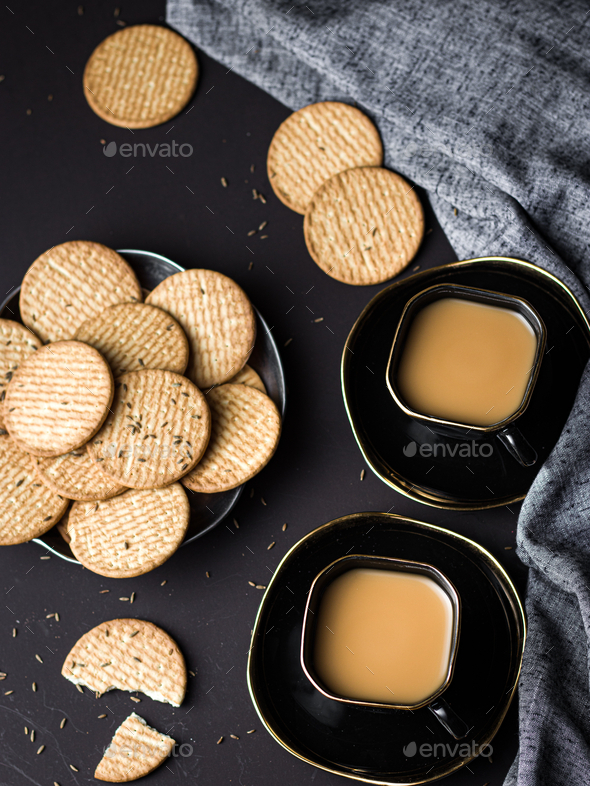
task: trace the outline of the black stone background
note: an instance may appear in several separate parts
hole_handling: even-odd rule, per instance
[[[525,572],[512,549],[518,506],[479,513],[447,513],[406,500],[368,471],[363,483],[358,479],[364,465],[347,420],[340,391],[339,366],[344,341],[359,312],[381,287],[353,288],[331,280],[315,266],[305,250],[301,217],[285,208],[273,195],[265,173],[265,154],[274,131],[290,110],[200,52],[201,74],[196,95],[185,112],[163,126],[133,133],[107,124],[90,111],[82,91],[82,69],[93,48],[117,27],[113,0],[84,3],[82,16],[75,1],[10,1],[0,11],[0,150],[3,157],[0,172],[0,296],[18,284],[29,265],[43,250],[69,239],[92,239],[116,248],[146,249],[165,255],[187,267],[204,266],[222,271],[239,281],[270,324],[282,354],[290,394],[281,445],[269,466],[249,485],[236,510],[239,530],[230,521],[177,554],[160,569],[134,580],[111,581],[55,558],[40,560],[44,550],[34,544],[0,548],[0,670],[9,674],[0,684],[0,785],[93,783],[92,773],[117,726],[132,709],[194,750],[191,756],[173,758],[145,781],[155,785],[188,782],[253,786],[345,783],[292,757],[271,739],[256,715],[247,691],[245,670],[251,630],[262,592],[248,586],[248,579],[265,584],[286,551],[306,532],[338,516],[364,510],[397,512],[450,528],[488,547],[523,589]],[[83,696],[59,675],[63,659],[77,638],[100,621],[133,614],[161,625],[177,639],[196,678],[190,678],[186,700],[179,710],[143,697],[140,704],[131,703],[128,693],[114,692],[97,701],[87,690]],[[493,764],[481,758],[447,780],[449,784],[500,785],[518,747],[515,703],[494,742]],[[195,153],[189,158],[106,158],[100,141],[192,144]],[[430,231],[414,263],[424,268],[456,259],[423,194]],[[164,22],[164,0],[129,0],[120,4],[120,19],[127,23]],[[266,241],[246,234],[267,219]],[[267,204],[252,200],[252,187],[265,193]],[[117,598],[137,593],[133,608]],[[24,735],[24,725],[37,732],[33,743]],[[58,610],[60,623],[45,616]]]

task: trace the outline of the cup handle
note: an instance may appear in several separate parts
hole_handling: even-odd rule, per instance
[[[433,713],[444,728],[457,740],[463,739],[467,734],[469,730],[467,726],[464,722],[455,712],[445,700],[440,698],[435,700],[428,705],[429,710]]]
[[[538,458],[537,454],[535,450],[516,426],[510,425],[504,428],[497,433],[498,438],[513,458],[517,460],[522,466],[527,467],[534,465]]]

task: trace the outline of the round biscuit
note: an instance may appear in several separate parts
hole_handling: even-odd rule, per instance
[[[4,429],[3,404],[6,393],[5,389],[19,365],[30,355],[41,347],[42,343],[33,332],[22,324],[8,319],[0,319],[0,429]]]
[[[281,418],[275,405],[269,397],[254,388],[241,384],[225,384],[209,391],[207,398],[212,413],[212,427],[210,443],[200,463],[181,482],[192,491],[211,493],[229,490],[241,485],[259,472],[268,462],[276,450],[281,432]]]
[[[70,241],[53,247],[35,260],[23,278],[19,302],[21,316],[25,325],[33,330],[45,342],[72,339],[82,323],[98,314],[105,308],[116,303],[131,302],[142,302],[141,288],[133,270],[121,256],[111,249],[101,244],[88,241]]]
[[[9,436],[3,434],[0,438],[0,545],[13,545],[25,542],[42,535],[55,525],[64,514],[68,505],[68,500],[56,494],[41,483],[35,474],[28,454],[20,450]]]
[[[178,482],[160,489],[133,489],[111,499],[95,502],[75,502],[70,511],[68,529],[71,550],[77,559],[88,569],[103,576],[115,578],[130,578],[149,572],[162,564],[175,552],[182,542],[189,522],[190,509],[186,493]]]
[[[125,491],[126,487],[113,480],[103,473],[100,468],[100,464],[93,461],[85,447],[81,448],[62,455],[50,458],[32,457],[33,466],[39,479],[49,488],[56,493],[70,500],[87,501],[103,500],[119,495]]]
[[[44,346],[24,361],[15,372],[7,388],[4,406],[5,426],[10,435],[22,449],[36,456],[51,457],[75,450],[85,444],[100,428],[109,410],[113,396],[114,384],[110,368],[98,351],[88,345],[75,341],[60,341]]]
[[[116,126],[130,128],[148,128],[164,123],[179,113],[187,104],[195,89],[198,76],[198,62],[190,44],[175,32],[163,27],[145,24],[128,27],[109,36],[96,47],[86,64],[83,80],[85,96],[92,110],[104,120]]]
[[[75,339],[91,345],[103,355],[116,375],[145,368],[162,369],[183,374],[187,367],[189,351],[186,335],[178,323],[163,310],[143,303],[125,303],[111,306],[105,309],[99,314],[83,323],[76,332]]]
[[[199,387],[203,389],[226,382],[239,372],[247,361],[253,348],[256,336],[256,321],[253,309],[247,296],[238,284],[228,277],[215,271],[199,269],[191,269],[172,275],[160,283],[149,295],[146,302],[165,310],[179,322],[188,337],[191,354],[186,375]]]
[[[173,738],[161,733],[146,724],[145,720],[133,711],[117,729],[94,773],[94,778],[102,781],[118,783],[136,780],[150,773],[160,766],[171,754],[176,742]]]
[[[286,206],[303,215],[315,191],[327,180],[336,174],[350,168],[368,166],[381,166],[383,159],[383,149],[379,133],[370,119],[357,108],[340,102],[320,102],[305,107],[293,113],[280,125],[271,142],[267,158],[267,172],[272,187],[276,195]]]
[[[379,167],[363,167],[339,173],[323,184],[314,195],[305,214],[304,225],[305,240],[309,253],[321,269],[336,280],[353,285],[372,285],[381,283],[400,273],[412,260],[418,249],[424,233],[424,217],[421,204],[412,187],[400,175]]]
[[[228,384],[241,384],[258,389],[260,391],[265,394],[267,393],[265,385],[260,376],[250,365],[246,364],[232,379],[230,379]]]
[[[153,623],[144,620],[124,618],[104,622],[84,634],[71,649],[64,662],[60,673],[73,684],[84,685],[100,696],[112,689],[141,692],[155,700],[171,704],[176,707],[180,706],[185,696],[187,679],[186,665],[181,651],[172,637]]]
[[[110,413],[101,429],[87,447],[90,456],[110,478],[126,486],[137,489],[160,487],[173,483],[193,468],[205,451],[211,433],[211,417],[205,396],[190,380],[178,374],[162,370],[146,369],[125,374],[118,378],[116,390]]]

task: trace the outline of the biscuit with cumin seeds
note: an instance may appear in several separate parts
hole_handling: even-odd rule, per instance
[[[265,394],[267,393],[265,385],[260,376],[250,365],[246,364],[238,374],[237,374],[230,380],[228,384],[241,384],[258,389],[260,391]]]
[[[163,763],[170,755],[176,743],[174,739],[147,725],[144,719],[133,712],[123,722],[116,731],[112,739],[94,773],[94,779],[116,783],[133,781],[146,775],[153,771]]]
[[[68,500],[54,493],[39,481],[31,465],[30,456],[18,447],[9,436],[3,434],[0,438],[0,546],[20,544],[41,536],[59,521],[67,509]]]
[[[241,384],[226,384],[212,389],[207,395],[212,417],[212,429],[210,443],[202,459],[195,469],[181,480],[190,491],[212,493],[233,489],[252,478],[266,465],[276,450],[281,432],[281,418],[273,401],[267,396],[254,388]]]
[[[206,390],[212,386],[226,382],[242,369],[252,352],[256,336],[256,318],[248,297],[238,284],[228,277],[215,271],[200,269],[190,269],[173,275],[165,279],[151,292],[146,301],[150,304],[162,308],[179,322],[188,337],[191,354],[186,374],[199,388]]]
[[[402,177],[384,168],[365,167],[346,171],[336,175],[322,185],[314,195],[305,214],[304,225],[305,241],[310,254],[318,266],[326,273],[337,280],[352,285],[372,285],[381,283],[400,273],[411,261],[419,248],[424,232],[424,217],[422,207],[414,189]]]
[[[32,455],[45,457],[58,456],[82,446],[99,430],[109,410],[113,396],[114,382],[110,368],[98,351],[88,345],[75,341],[60,341],[42,347],[27,358],[14,373],[6,391],[4,406],[5,427],[17,444]]]
[[[100,696],[108,691],[116,689],[133,692],[138,691],[155,700],[179,707],[183,702],[186,690],[187,674],[184,657],[175,641],[162,629],[148,621],[131,618],[122,618],[101,623],[83,635],[69,652],[62,667],[61,675],[74,684],[85,686]]]
[[[127,373],[118,378],[115,395],[109,415],[101,429],[87,446],[91,458],[100,463],[100,469],[111,478],[121,484],[135,489],[163,487],[179,479],[197,464],[204,452],[209,440],[211,428],[210,412],[204,395],[190,380],[178,374],[164,370],[146,369]]]
[[[186,335],[178,323],[166,312],[153,306],[142,303],[125,303],[111,306],[105,309],[99,314],[83,323],[76,332],[75,339],[91,345],[103,355],[116,375],[144,368],[161,369],[183,374],[187,366],[189,351]]]
[[[100,464],[91,459],[84,445],[77,450],[51,458],[32,457],[33,466],[38,477],[46,486],[56,493],[70,500],[85,501],[104,500],[118,495],[126,491],[126,487],[111,479],[101,471]]]
[[[383,159],[383,149],[379,133],[370,119],[357,108],[340,102],[321,102],[306,106],[290,115],[279,127],[272,139],[267,158],[267,172],[272,187],[276,195],[286,206],[299,213],[304,214],[316,190],[329,178],[346,169],[367,166],[381,166]]]
[[[104,245],[88,241],[70,241],[53,247],[38,257],[29,268],[23,279],[19,299],[20,312],[24,324],[31,329],[45,342],[71,339],[80,325],[110,305],[125,302],[142,302],[141,288],[133,270],[119,254]]]
[[[128,27],[109,36],[96,47],[86,65],[83,79],[85,96],[92,110],[104,120],[116,126],[128,128],[148,128],[164,123],[179,113],[187,104],[195,89],[198,76],[198,61],[190,44],[173,31],[161,26],[143,24]]]
[[[189,523],[190,509],[186,493],[178,482],[159,489],[133,489],[111,499],[93,502],[74,502],[69,514],[68,531],[70,538],[70,547],[75,557],[88,569],[103,576],[115,578],[130,578],[147,573],[165,562],[177,549],[183,541]]]
[[[9,319],[0,319],[0,429],[4,428],[3,409],[3,403],[6,393],[5,389],[19,365],[31,354],[42,346],[42,342],[31,330],[20,323]]]

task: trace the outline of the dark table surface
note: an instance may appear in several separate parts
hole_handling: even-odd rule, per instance
[[[476,513],[442,512],[413,502],[390,489],[369,471],[361,483],[364,464],[347,420],[339,386],[340,353],[355,317],[381,287],[355,288],[335,282],[318,269],[305,250],[301,217],[285,208],[273,195],[265,173],[266,152],[273,133],[290,110],[200,52],[201,74],[196,95],[184,112],[163,126],[133,133],[107,124],[91,112],[82,93],[83,66],[96,44],[117,29],[116,2],[11,2],[0,11],[0,148],[4,154],[0,184],[2,238],[0,296],[19,284],[30,263],[49,246],[72,239],[90,239],[115,247],[156,251],[187,267],[209,267],[228,274],[241,284],[272,327],[283,357],[288,387],[288,404],[281,444],[269,466],[249,484],[235,511],[239,530],[229,520],[194,544],[182,549],[164,566],[135,580],[109,580],[55,558],[42,560],[44,549],[33,543],[0,549],[0,670],[8,675],[0,684],[0,785],[92,783],[94,769],[117,726],[133,709],[158,728],[190,746],[147,779],[150,784],[189,782],[297,786],[303,782],[334,784],[346,782],[297,760],[273,741],[258,719],[248,694],[245,676],[251,629],[262,594],[247,581],[265,583],[287,550],[304,534],[327,521],[354,511],[392,511],[449,528],[478,541],[497,557],[523,591],[526,574],[513,549],[518,506]],[[78,637],[99,622],[121,616],[144,617],[165,628],[178,642],[195,677],[190,677],[186,700],[179,710],[143,697],[138,705],[125,692],[114,692],[97,700],[87,691],[82,695],[59,675],[63,659]],[[452,784],[500,785],[517,750],[517,715],[515,702],[494,742],[493,760],[478,759],[445,782]],[[177,158],[105,157],[102,142],[189,143],[194,154]],[[424,196],[429,233],[414,263],[424,268],[456,259]],[[163,0],[123,1],[118,18],[126,23],[164,23]],[[264,220],[268,221],[266,240],[246,235]],[[252,199],[253,186],[267,196],[267,205]],[[118,598],[136,592],[133,608]],[[24,727],[35,730],[35,742],[25,736]],[[45,615],[59,611],[59,623]]]

